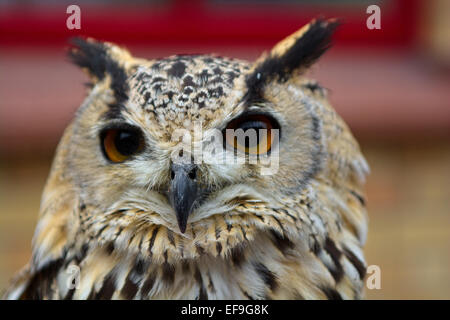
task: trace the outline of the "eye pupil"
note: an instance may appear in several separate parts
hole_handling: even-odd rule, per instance
[[[144,145],[142,135],[138,129],[134,128],[126,128],[124,129],[106,129],[101,133],[102,147],[103,152],[106,158],[112,162],[117,163],[123,162],[136,153],[142,149]]]
[[[239,128],[243,130],[244,134],[249,133],[248,130],[253,130],[256,135],[256,141],[251,141],[250,136],[246,135],[240,139],[236,137],[235,144],[239,142],[240,142],[240,144],[245,146],[246,149],[259,146],[260,140],[261,138],[262,140],[261,132],[258,130],[268,129],[268,125],[264,122],[260,121],[247,121],[240,123]]]
[[[239,129],[240,127],[244,132],[250,129],[253,129],[257,131],[260,129],[267,129],[267,124],[261,121],[245,121],[239,125]]]
[[[129,156],[135,153],[139,147],[139,137],[136,133],[128,131],[119,131],[116,136],[115,141],[116,148],[118,152],[125,156]]]
[[[264,154],[269,152],[271,148],[272,142],[271,129],[278,129],[279,127],[275,120],[269,116],[258,114],[253,115],[246,115],[234,120],[229,123],[224,133],[227,144],[235,149],[248,154],[259,155]],[[234,132],[233,135],[229,133]]]

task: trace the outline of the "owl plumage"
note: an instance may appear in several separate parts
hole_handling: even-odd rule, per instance
[[[78,39],[70,54],[72,59],[90,75],[92,85],[88,95],[63,135],[43,195],[39,218],[33,241],[32,260],[13,280],[5,296],[10,299],[361,299],[366,268],[362,249],[366,239],[367,223],[363,186],[368,167],[357,143],[346,125],[328,103],[325,90],[302,75],[329,48],[330,38],[337,24],[333,21],[315,20],[278,44],[254,63],[208,55],[184,55],[155,60],[135,59],[126,50],[109,43]],[[201,163],[195,166],[194,178],[189,175],[194,171],[174,171],[173,156],[179,154],[179,141],[172,138],[179,128],[192,133],[199,122],[204,133],[214,129],[224,130],[228,124],[248,114],[265,115],[277,123],[280,129],[277,172],[267,175],[261,174],[262,163]],[[126,127],[140,132],[143,146],[129,159],[115,163],[105,153],[102,136],[106,129]],[[70,286],[73,265],[80,269],[78,286]],[[177,174],[185,184],[176,185]]]

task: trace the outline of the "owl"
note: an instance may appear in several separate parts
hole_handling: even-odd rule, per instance
[[[179,55],[161,59],[149,60],[134,57],[126,50],[110,43],[78,38],[69,52],[71,59],[89,75],[90,83],[87,96],[61,138],[43,195],[29,263],[12,281],[4,297],[11,299],[362,299],[366,267],[363,252],[367,231],[364,184],[369,168],[350,130],[329,104],[326,90],[317,83],[306,78],[305,73],[330,46],[332,35],[338,24],[335,20],[316,19],[280,42],[253,63],[214,55]]]

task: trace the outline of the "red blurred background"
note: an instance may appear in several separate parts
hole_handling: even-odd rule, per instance
[[[54,149],[64,129],[85,96],[85,75],[67,61],[66,50],[68,40],[78,34],[125,45],[134,55],[150,58],[182,53],[213,53],[252,60],[286,36],[295,31],[314,17],[339,17],[343,23],[334,39],[335,45],[312,70],[310,75],[330,90],[330,98],[336,109],[350,126],[360,142],[372,168],[372,174],[368,182],[369,210],[371,222],[367,253],[368,263],[380,265],[383,277],[381,290],[367,290],[368,298],[450,298],[450,143],[450,0],[387,0],[383,1],[331,0],[258,0],[128,1],[68,1],[42,0],[14,1],[0,0],[0,288],[4,287],[11,274],[28,260],[30,252],[30,243],[39,205],[39,199]],[[69,30],[66,26],[66,7],[76,3],[81,9],[81,30]],[[368,30],[366,7],[376,3],[381,9],[381,30]]]

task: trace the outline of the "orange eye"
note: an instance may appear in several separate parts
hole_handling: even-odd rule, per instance
[[[144,146],[143,138],[138,129],[132,128],[134,129],[108,129],[104,131],[101,135],[102,139],[102,146],[105,156],[111,161],[115,163],[123,162],[128,159],[133,155],[142,150]]]
[[[260,155],[268,153],[272,147],[273,139],[271,129],[279,129],[274,119],[264,115],[247,115],[234,120],[230,122],[225,131],[225,138],[226,144],[232,147],[236,150],[252,155]]]

